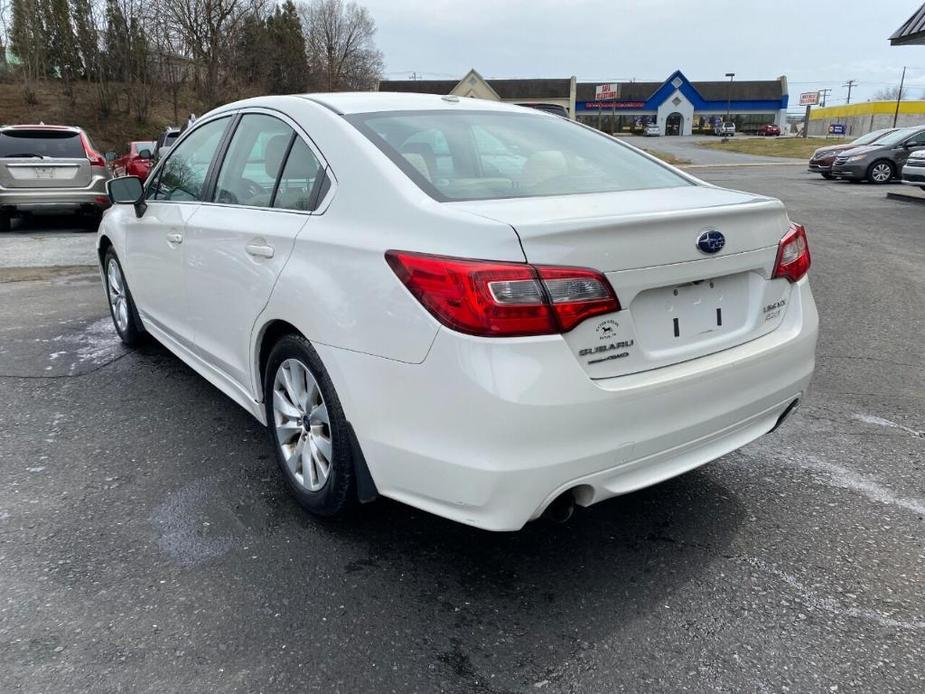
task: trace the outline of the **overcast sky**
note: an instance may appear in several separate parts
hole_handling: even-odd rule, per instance
[[[844,103],[846,91],[842,86],[849,78],[859,81],[852,93],[852,101],[867,99],[884,86],[898,85],[903,65],[910,66],[906,81],[913,86],[909,98],[920,98],[925,90],[925,46],[891,47],[887,39],[921,4],[924,0],[779,0],[761,3],[750,0],[696,2],[689,0],[360,0],[372,13],[378,25],[377,43],[385,56],[387,79],[406,79],[413,72],[426,79],[459,78],[472,66],[487,78],[577,76],[580,81],[626,80],[661,81],[679,67],[690,80],[721,80],[726,72],[736,72],[736,79],[773,79],[782,74],[789,78],[792,109],[799,92],[832,87],[829,103]]]

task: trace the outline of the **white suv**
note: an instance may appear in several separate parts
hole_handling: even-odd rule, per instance
[[[149,333],[267,426],[279,466],[298,500],[313,513],[331,514],[380,494],[461,522],[493,530],[516,530],[551,507],[560,514],[676,476],[734,450],[777,426],[803,396],[814,368],[817,316],[806,274],[811,261],[804,229],[791,223],[778,200],[710,186],[600,132],[548,114],[477,100],[414,94],[343,93],[256,98],[222,107],[196,121],[142,184],[137,178],[114,179],[109,186],[114,205],[99,230],[99,255],[116,330],[130,346]]]

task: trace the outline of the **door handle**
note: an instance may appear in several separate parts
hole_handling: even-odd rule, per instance
[[[271,258],[273,257],[275,252],[273,247],[265,244],[248,243],[245,248],[248,254],[256,257]]]
[[[169,243],[178,244],[182,243],[183,237],[182,233],[167,233],[166,237]]]

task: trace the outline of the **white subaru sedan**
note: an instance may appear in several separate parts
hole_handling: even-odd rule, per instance
[[[330,516],[379,494],[481,529],[514,530],[545,513],[565,518],[575,504],[585,506],[669,479],[735,450],[778,426],[804,396],[813,371],[818,318],[807,278],[811,258],[803,226],[791,222],[779,200],[709,185],[593,129],[535,110],[452,96],[376,93],[260,97],[217,108],[187,130],[145,181],[122,177],[109,184],[113,206],[99,227],[99,256],[115,329],[129,346],[151,335],[265,425],[281,471],[300,504],[313,513]]]

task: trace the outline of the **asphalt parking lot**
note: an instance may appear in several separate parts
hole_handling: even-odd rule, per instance
[[[696,174],[716,184],[776,195],[809,230],[813,262],[811,279],[822,322],[815,381],[801,408],[780,430],[702,469],[647,490],[580,510],[567,525],[531,524],[517,534],[487,534],[382,499],[341,522],[322,522],[306,516],[287,495],[259,424],[156,343],[128,353],[115,338],[97,272],[57,257],[58,269],[19,271],[3,248],[29,248],[21,233],[0,242],[0,417],[0,692],[465,692],[925,692],[925,208],[885,199],[882,187],[825,182],[792,165],[699,169]],[[38,239],[71,238],[78,258],[92,245],[92,235],[34,229]]]

